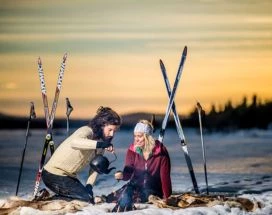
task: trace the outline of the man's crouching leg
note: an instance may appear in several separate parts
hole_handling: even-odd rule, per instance
[[[77,178],[73,178],[68,176],[61,176],[55,175],[50,173],[45,170],[43,170],[42,177],[44,184],[52,191],[57,194],[56,199],[64,199],[70,201],[75,199],[83,201],[94,204],[93,196],[92,187],[91,185],[84,186]]]

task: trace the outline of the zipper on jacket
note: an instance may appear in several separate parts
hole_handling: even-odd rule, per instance
[[[147,162],[145,162],[145,167],[144,180],[144,188],[146,184],[147,179],[146,181],[147,177]]]

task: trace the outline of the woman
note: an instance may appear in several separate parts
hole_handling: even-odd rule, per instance
[[[117,113],[110,108],[106,107],[100,107],[97,112],[94,118],[90,121],[89,125],[84,126],[75,131],[75,132],[60,144],[52,156],[44,167],[42,174],[42,180],[47,187],[61,197],[66,197],[70,199],[78,199],[84,201],[93,203],[93,195],[92,188],[97,176],[97,172],[91,171],[85,187],[77,178],[77,174],[98,154],[103,154],[105,149],[109,151],[113,151],[113,145],[110,143],[121,123],[121,118]]]
[[[149,194],[155,195],[165,199],[171,195],[172,191],[170,172],[171,166],[168,152],[165,146],[159,141],[154,139],[152,135],[153,131],[153,127],[149,121],[145,120],[140,120],[136,125],[134,129],[134,141],[128,148],[125,161],[125,166],[123,172],[120,171],[115,174],[115,179],[120,180],[131,181],[121,188],[122,192],[113,211],[121,211],[132,210],[133,202],[147,202]]]

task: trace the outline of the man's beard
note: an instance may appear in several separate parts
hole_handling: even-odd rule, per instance
[[[107,137],[103,136],[105,135],[103,134],[102,140],[106,142],[111,143],[111,142],[113,138],[112,136]]]

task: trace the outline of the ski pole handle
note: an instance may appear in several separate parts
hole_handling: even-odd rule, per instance
[[[69,100],[69,98],[66,98],[66,114],[68,118],[73,110],[73,108]]]
[[[34,103],[32,102],[30,102],[31,107],[30,110],[30,119],[35,119],[36,117],[35,108],[34,107]]]

